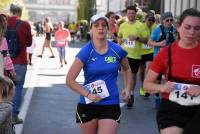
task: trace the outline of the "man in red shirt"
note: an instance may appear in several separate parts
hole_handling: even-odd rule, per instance
[[[12,3],[10,6],[10,8],[11,16],[7,18],[9,19],[6,21],[8,21],[7,28],[11,28],[16,26],[17,21],[21,21],[21,23],[19,27],[17,29],[17,38],[19,42],[19,46],[20,50],[17,56],[13,58],[12,59],[16,73],[16,86],[15,93],[13,99],[13,124],[19,124],[23,123],[23,120],[19,118],[18,117],[19,112],[21,104],[22,98],[22,92],[25,79],[25,77],[27,69],[27,58],[26,47],[32,46],[31,45],[32,43],[31,28],[28,22],[20,20],[20,18],[22,14],[22,6],[18,3]]]

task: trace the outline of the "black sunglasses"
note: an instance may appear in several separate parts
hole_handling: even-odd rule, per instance
[[[172,23],[173,19],[167,19],[164,21],[168,22],[171,21]]]
[[[152,19],[148,19],[149,22],[154,22],[156,20]]]

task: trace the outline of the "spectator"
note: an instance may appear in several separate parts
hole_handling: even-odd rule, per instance
[[[42,47],[42,50],[40,55],[37,56],[41,58],[42,58],[45,48],[46,47],[50,50],[51,54],[52,55],[48,58],[55,58],[52,48],[51,43],[51,38],[53,30],[53,26],[51,22],[49,17],[46,17],[44,20],[44,29],[43,27],[45,34],[45,39],[44,43]]]
[[[65,52],[66,50],[65,49],[68,45],[69,40],[70,42],[71,37],[70,33],[68,29],[64,28],[64,22],[60,21],[58,24],[58,29],[55,33],[55,37],[57,49],[58,49],[60,64],[60,68],[64,67],[63,66],[63,61],[65,65],[66,64],[67,64],[66,58],[65,56]]]
[[[16,75],[12,61],[9,55],[8,47],[6,39],[4,36],[5,32],[6,32],[7,24],[7,16],[5,14],[1,13],[0,16],[0,46],[1,62],[1,76],[5,75],[6,76],[12,79],[13,80],[17,79],[16,78]]]
[[[13,124],[18,124],[23,123],[23,120],[18,117],[19,112],[22,100],[22,94],[25,77],[27,70],[27,58],[26,47],[27,47],[31,46],[32,42],[31,28],[29,23],[20,19],[20,18],[22,14],[22,7],[19,3],[15,2],[10,5],[10,9],[11,15],[7,20],[8,24],[7,26],[8,28],[15,27],[16,23],[21,20],[21,24],[17,30],[17,37],[19,41],[20,49],[20,50],[17,56],[13,58],[12,59],[14,66],[16,74],[16,86],[15,93],[13,99]]]
[[[32,39],[32,45],[29,47],[27,47],[27,52],[28,56],[27,54],[28,59],[28,63],[30,66],[33,65],[32,62],[32,56],[34,52],[34,50],[36,46],[36,41],[34,37],[36,36],[36,30],[35,32],[34,27],[35,26],[31,25],[31,29]]]
[[[11,102],[14,92],[14,85],[12,81],[8,78],[4,78],[0,76],[0,133],[3,134],[14,134],[14,130],[12,122],[12,102]]]

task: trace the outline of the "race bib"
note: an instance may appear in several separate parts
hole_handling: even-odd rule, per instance
[[[61,41],[57,41],[56,46],[59,47],[65,47],[66,45],[66,41],[64,40],[59,40]]]
[[[65,44],[65,41],[63,40],[59,40],[61,41],[57,41],[57,43],[61,44]]]
[[[153,47],[147,44],[143,44],[142,47],[144,49],[151,49]]]
[[[127,39],[125,39],[125,44],[124,42],[125,46],[125,47],[130,48],[135,48],[135,41],[131,41]]]
[[[102,99],[108,97],[109,95],[109,93],[107,87],[105,83],[106,82],[102,80],[99,80],[95,81],[84,86],[82,87],[87,90],[91,93],[94,94],[98,94]],[[93,102],[86,97],[84,97],[85,99],[86,104],[92,103]]]
[[[188,95],[186,91],[187,91],[187,90],[190,86],[194,86],[196,85],[187,84],[179,83],[175,83],[175,90],[172,91],[169,96],[169,100],[170,100],[184,106],[200,105],[200,96],[195,97],[193,96]]]

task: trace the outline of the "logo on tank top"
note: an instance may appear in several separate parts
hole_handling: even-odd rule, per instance
[[[115,63],[116,61],[116,57],[110,56],[106,57],[105,58],[105,62],[110,63]]]
[[[192,77],[196,78],[200,78],[200,65],[192,65]]]
[[[93,57],[91,59],[92,61],[96,61],[98,59]]]

